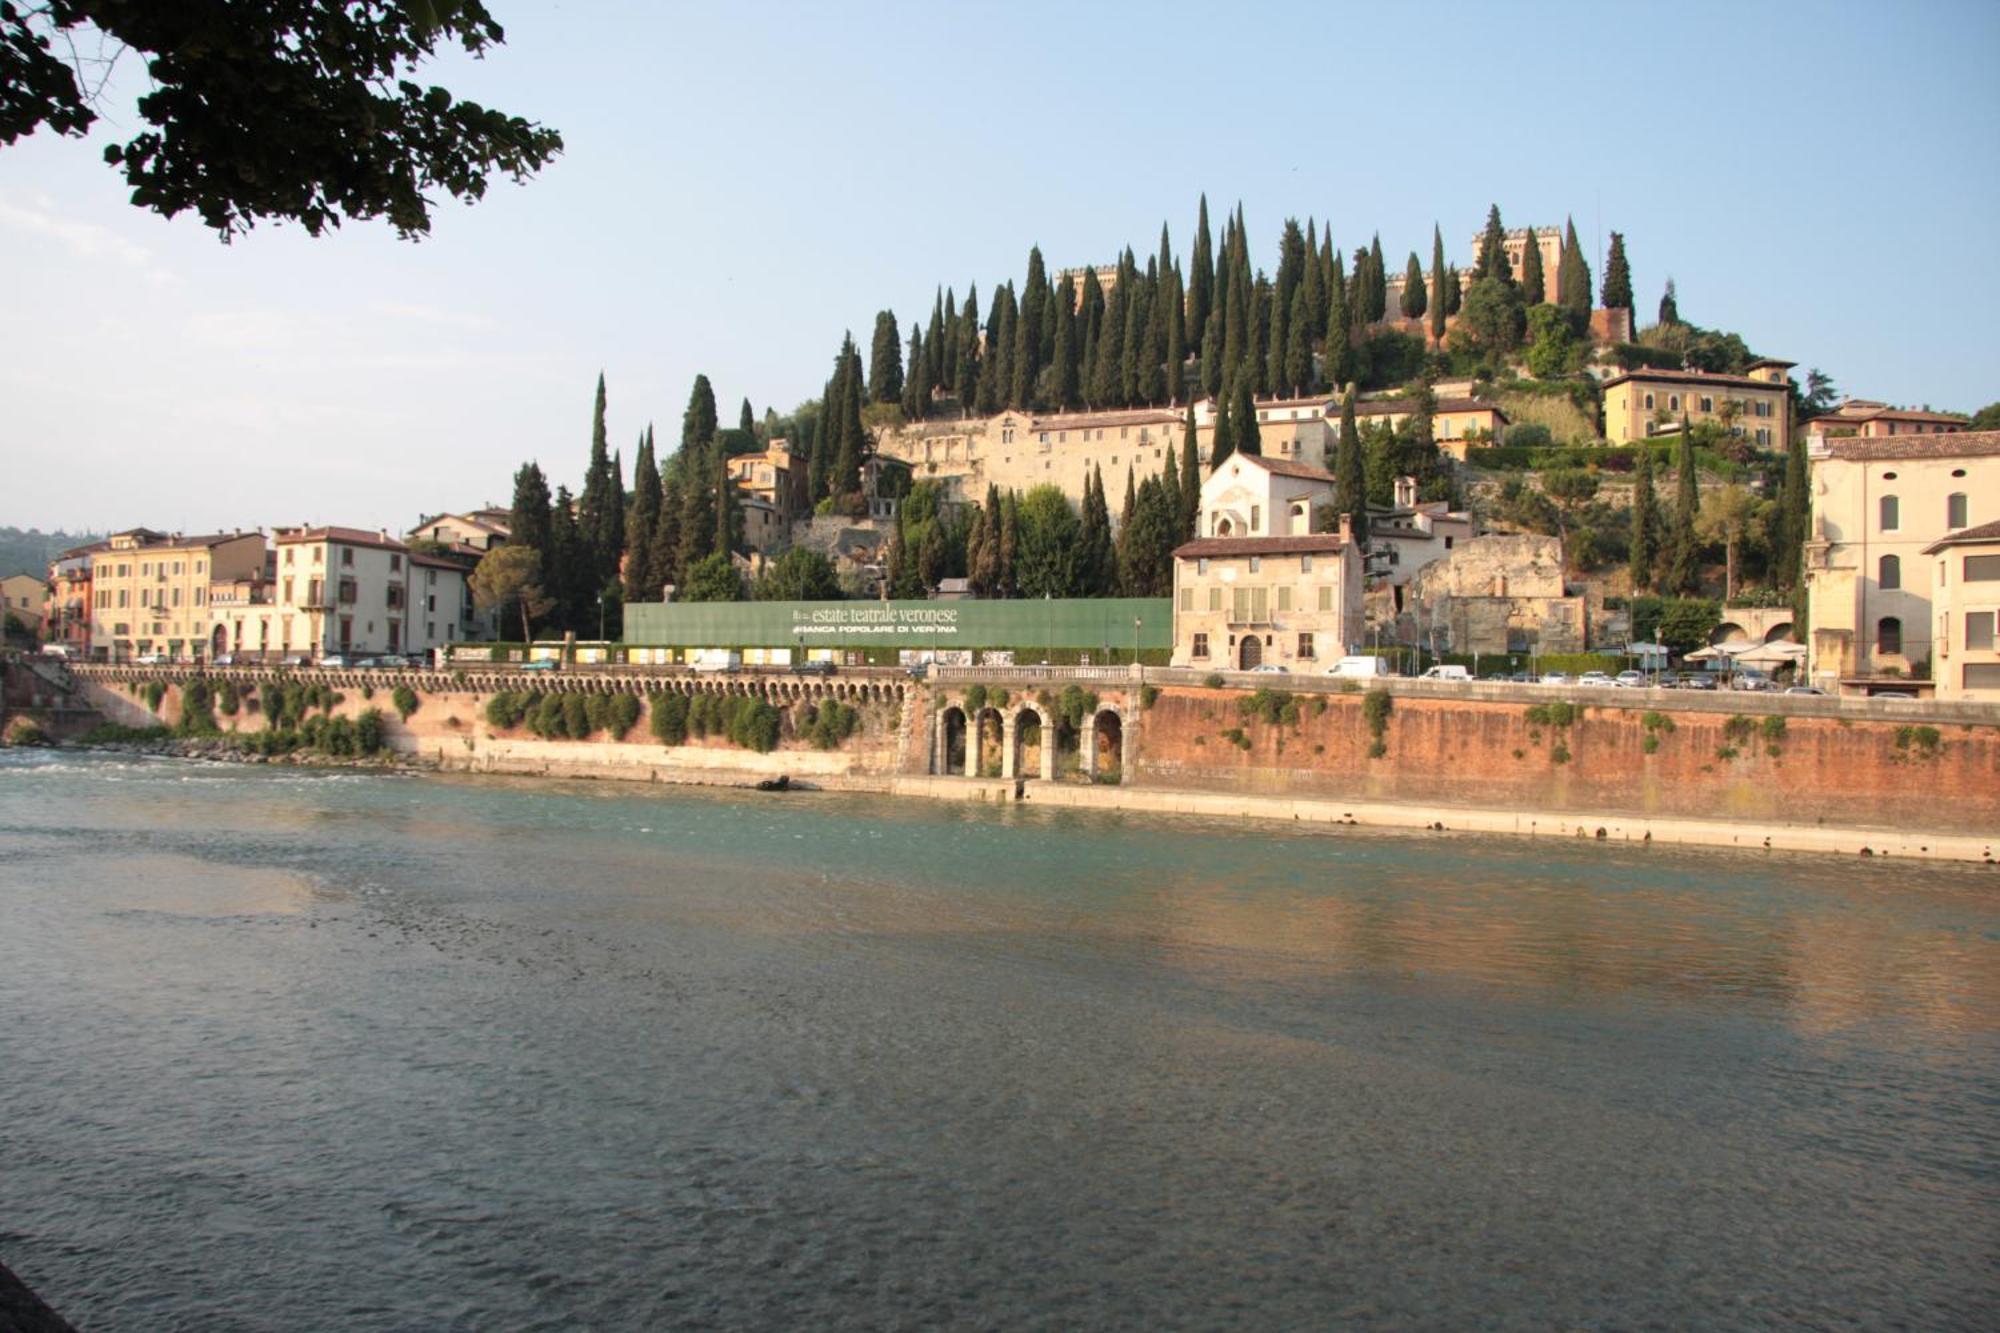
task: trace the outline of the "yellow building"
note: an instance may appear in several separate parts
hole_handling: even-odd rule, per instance
[[[40,636],[46,615],[48,588],[41,576],[26,574],[18,574],[0,578],[0,611],[18,621],[31,634]]]
[[[1933,620],[1932,673],[1937,699],[2000,703],[2000,612],[2000,519],[1963,529],[1925,548],[1924,554],[1934,558],[1931,580]]]
[[[281,531],[275,538],[276,561],[268,592],[260,597],[253,588],[221,590],[215,638],[243,659],[321,658],[330,655],[420,654],[465,637],[473,621],[466,559],[415,552],[385,533],[342,527],[320,527]]]
[[[1809,422],[1807,428],[1809,434],[1833,437],[1846,436],[1882,437],[1904,435],[1955,433],[1966,430],[1970,420],[1962,415],[1896,407],[1879,401],[1850,398],[1842,402],[1836,409]]]
[[[1109,494],[1122,494],[1124,472],[1131,469],[1136,481],[1165,470],[1166,450],[1181,448],[1183,415],[1165,409],[1136,409],[1129,411],[1040,415],[1010,410],[991,417],[916,423],[882,433],[875,448],[880,457],[909,465],[914,481],[937,481],[947,503],[983,503],[989,487],[1024,492],[1040,484],[1057,485],[1074,504],[1082,501],[1086,478],[1101,468]]]
[[[1753,363],[1744,376],[1673,370],[1636,370],[1618,375],[1604,382],[1604,436],[1611,444],[1626,444],[1677,428],[1683,416],[1692,424],[1714,422],[1726,426],[1762,449],[1783,449],[1791,440],[1791,393],[1788,372],[1794,363],[1767,358]]]
[[[261,577],[265,564],[265,537],[259,532],[222,533],[191,537],[135,529],[110,536],[102,550],[91,553],[91,652],[94,657],[116,661],[151,656],[173,661],[201,661],[208,655],[210,622],[209,589],[212,582]]]
[[[2000,519],[2000,430],[1937,435],[1815,440],[1810,443],[1812,513],[1805,558],[1811,640],[1810,669],[1815,685],[1855,693],[1912,689],[1927,663],[1934,664],[1931,547],[1965,530]]]

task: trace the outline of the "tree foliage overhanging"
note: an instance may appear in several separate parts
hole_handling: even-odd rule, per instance
[[[170,217],[190,209],[225,240],[265,220],[295,220],[315,236],[344,219],[386,218],[406,240],[427,234],[438,191],[470,203],[482,197],[494,173],[521,181],[548,163],[564,147],[558,131],[411,81],[421,61],[454,44],[475,57],[504,42],[504,32],[479,0],[209,0],[201,4],[132,0],[53,0],[31,7],[0,2],[0,145],[11,144],[42,127],[81,137],[99,120],[95,89],[56,51],[100,33],[111,51],[143,55],[153,87],[138,100],[139,133],[104,148],[105,161],[123,171],[134,204]]]

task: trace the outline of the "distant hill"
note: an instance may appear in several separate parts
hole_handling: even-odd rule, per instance
[[[100,539],[101,534],[54,532],[43,532],[37,529],[24,530],[11,527],[0,527],[0,577],[23,573],[44,574],[50,559],[63,550]]]

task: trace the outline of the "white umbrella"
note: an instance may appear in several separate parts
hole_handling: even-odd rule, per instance
[[[1784,665],[1800,662],[1807,657],[1808,651],[1803,645],[1785,642],[1772,642],[1735,655],[1736,662],[1754,665]]]
[[[1708,661],[1733,656],[1728,646],[1709,646],[1684,654],[1684,661]]]

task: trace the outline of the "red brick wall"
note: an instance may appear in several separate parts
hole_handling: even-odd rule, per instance
[[[1791,718],[1775,743],[1759,732],[1740,742],[1725,734],[1726,714],[1670,713],[1676,730],[1658,734],[1655,753],[1645,753],[1644,707],[1592,706],[1567,729],[1531,725],[1524,705],[1397,699],[1386,725],[1386,755],[1372,760],[1361,694],[1301,697],[1298,725],[1272,725],[1238,714],[1239,692],[1163,689],[1140,729],[1139,757],[1127,779],[1138,785],[1535,809],[1896,826],[1974,833],[2000,831],[2000,726],[1939,725],[1936,752],[1926,756],[1916,742],[1899,747],[1894,723]],[[1246,751],[1221,734],[1239,726],[1251,744]],[[1570,752],[1567,763],[1553,758],[1558,743]]]

